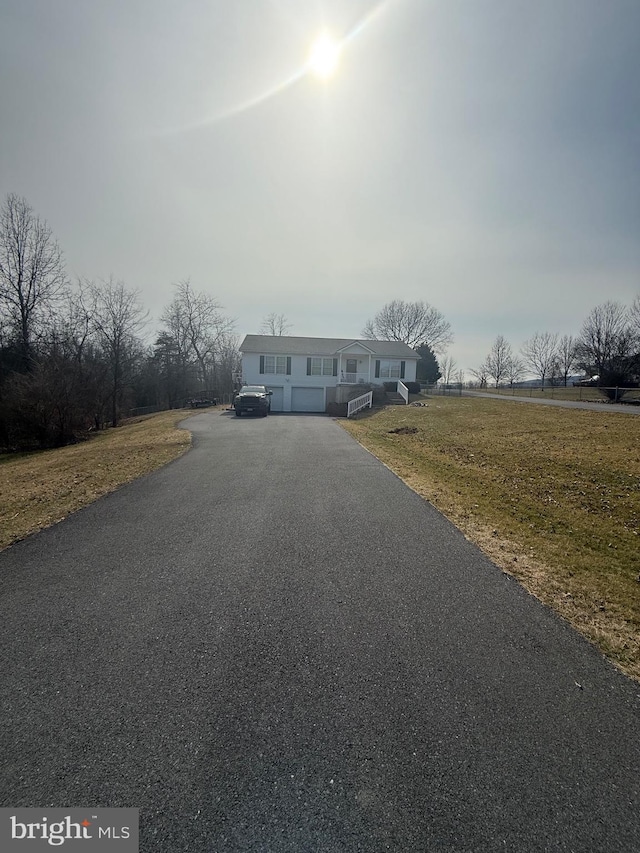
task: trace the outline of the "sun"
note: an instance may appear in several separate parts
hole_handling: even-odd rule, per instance
[[[323,79],[327,79],[333,75],[337,68],[340,56],[340,44],[327,33],[321,33],[314,41],[311,46],[309,54],[308,65],[309,70],[317,77]]]

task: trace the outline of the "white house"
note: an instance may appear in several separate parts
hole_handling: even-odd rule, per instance
[[[273,392],[271,399],[272,411],[324,412],[330,402],[342,403],[353,397],[357,386],[372,386],[395,380],[415,381],[418,354],[403,342],[262,335],[250,335],[245,337],[240,347],[242,358],[242,384],[263,384]]]

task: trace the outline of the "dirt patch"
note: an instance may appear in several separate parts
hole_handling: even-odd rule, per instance
[[[417,427],[408,426],[404,426],[389,430],[389,434],[404,435],[410,435],[417,434],[419,431]]]

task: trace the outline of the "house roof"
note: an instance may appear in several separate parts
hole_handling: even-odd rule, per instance
[[[419,359],[418,354],[403,342],[370,340],[284,336],[262,335],[247,334],[239,348],[242,353],[319,356],[335,356],[342,350],[347,349],[354,344],[358,344],[368,350],[373,356],[386,358]]]

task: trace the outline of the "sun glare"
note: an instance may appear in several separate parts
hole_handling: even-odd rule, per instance
[[[311,47],[309,55],[308,66],[312,73],[316,76],[322,79],[328,79],[335,71],[338,65],[340,53],[340,44],[325,32],[316,38]]]

